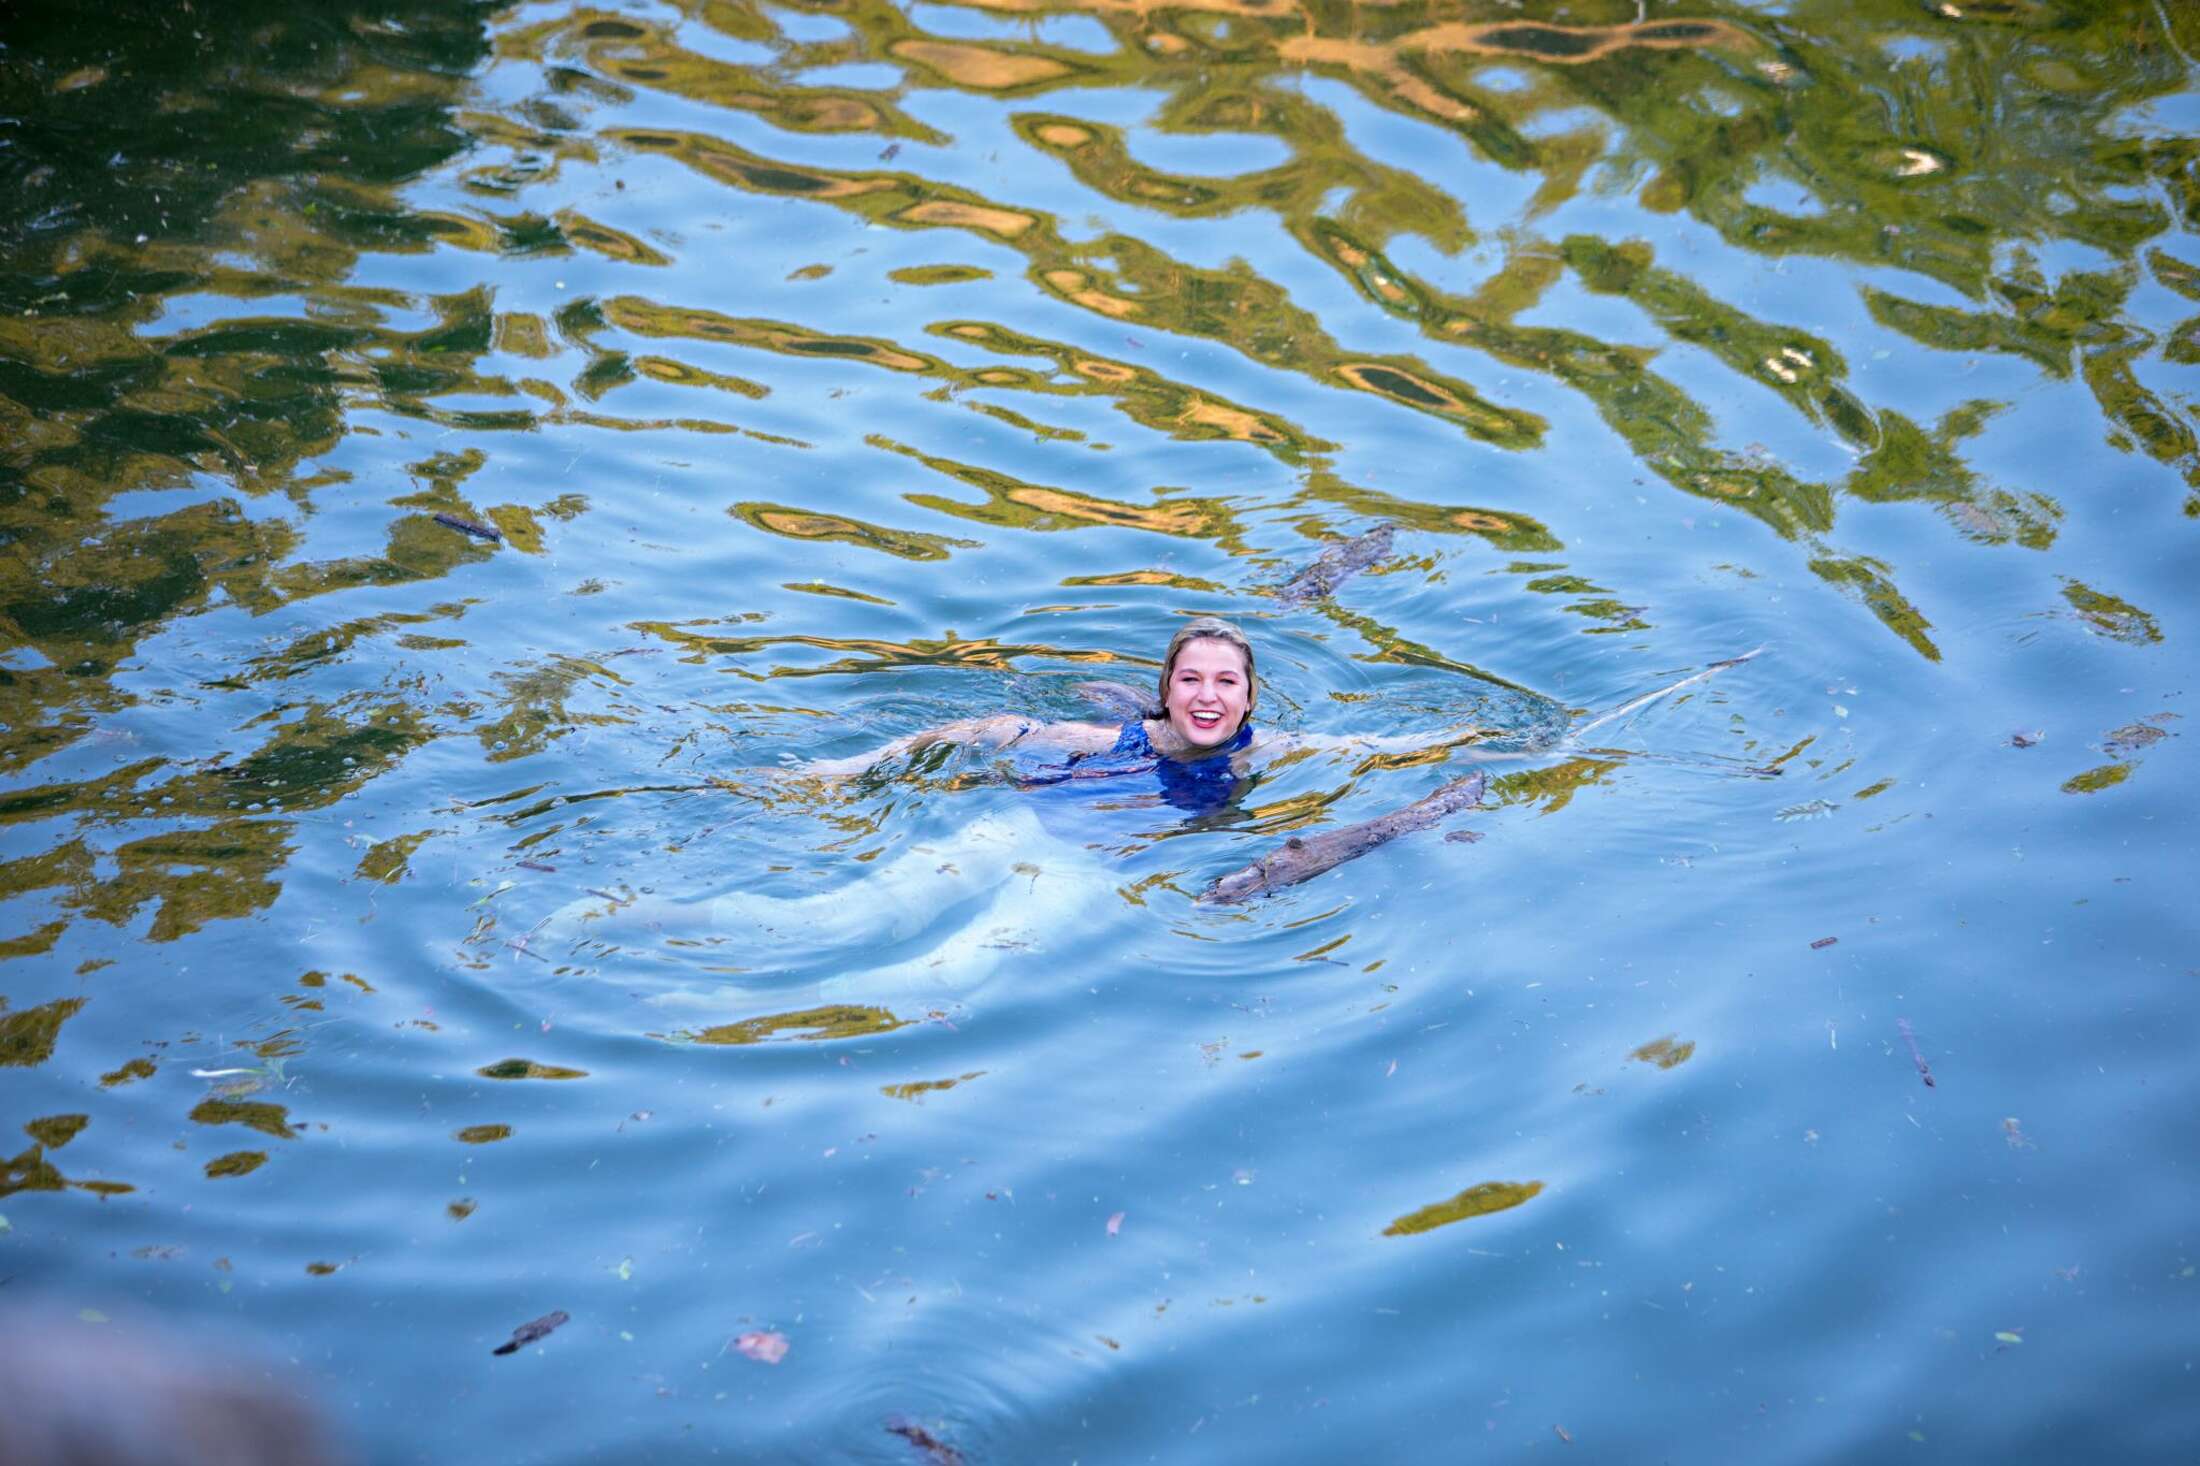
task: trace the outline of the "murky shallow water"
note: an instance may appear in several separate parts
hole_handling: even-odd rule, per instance
[[[234,6],[129,26],[28,18],[5,39],[0,354],[5,1116],[29,1134],[0,1181],[0,1278],[62,1310],[168,1323],[293,1358],[370,1458],[924,1460],[902,1419],[968,1460],[1361,1459],[1576,1448],[1600,1458],[2179,1460],[2195,1434],[2192,816],[2184,675],[2199,494],[2194,22],[2150,3],[1562,8],[752,5]],[[1079,677],[1142,679],[1181,615],[1238,616],[1260,643],[1268,721],[1356,735],[1609,707],[1761,642],[1765,656],[1496,780],[1471,845],[1422,834],[1250,910],[1195,908],[1192,892],[1280,840],[1405,804],[1460,768],[1328,753],[1269,767],[1228,820],[1190,823],[1137,783],[1021,791],[974,761],[825,786],[781,767],[994,707],[1070,715]],[[1392,522],[1392,557],[1304,607],[1272,592],[1329,542]],[[489,1350],[552,1309],[571,1322],[509,1359]],[[776,1365],[731,1347],[751,1331],[785,1339]]]

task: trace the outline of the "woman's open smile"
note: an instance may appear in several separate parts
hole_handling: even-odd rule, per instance
[[[1166,690],[1165,708],[1170,728],[1194,750],[1209,750],[1234,738],[1250,710],[1254,691],[1244,658],[1235,646],[1216,638],[1202,637],[1186,642],[1177,655]]]

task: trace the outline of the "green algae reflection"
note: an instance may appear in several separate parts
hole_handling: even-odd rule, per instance
[[[1632,1051],[1629,1056],[1632,1060],[1652,1064],[1661,1069],[1669,1070],[1689,1060],[1697,1050],[1694,1041],[1678,1042],[1675,1035],[1670,1034],[1645,1044]]]
[[[1384,1236],[1401,1236],[1422,1233],[1468,1218],[1490,1214],[1519,1206],[1540,1193],[1545,1183],[1535,1182],[1487,1182],[1468,1188],[1446,1201],[1427,1206],[1398,1218],[1384,1230]]]
[[[239,1151],[226,1154],[206,1163],[204,1173],[207,1179],[223,1179],[245,1176],[256,1170],[268,1160],[268,1153],[263,1151]]]
[[[57,1000],[38,1007],[0,1016],[0,1065],[31,1067],[45,1062],[51,1055],[62,1025],[82,1008],[86,1000],[80,997]],[[5,1009],[6,999],[0,996],[0,1011]]]
[[[811,1041],[867,1037],[891,1032],[909,1024],[884,1008],[854,1005],[829,1005],[782,1014],[762,1016],[678,1036],[689,1043],[724,1045],[745,1045],[784,1039]]]
[[[541,1063],[527,1059],[514,1057],[483,1067],[475,1071],[479,1077],[495,1080],[567,1080],[587,1077],[586,1071]]]

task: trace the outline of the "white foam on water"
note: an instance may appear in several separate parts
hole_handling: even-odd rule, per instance
[[[644,1000],[665,1009],[721,1011],[740,1001],[888,1002],[971,996],[1011,960],[1028,966],[1032,957],[1071,948],[1095,920],[1117,880],[1089,851],[1050,835],[1027,807],[989,812],[946,837],[914,844],[832,889],[787,898],[737,891],[699,901],[652,896],[614,900],[594,894],[567,904],[548,919],[532,944],[629,986],[647,988],[654,971],[672,982]],[[698,969],[728,973],[728,980],[697,984]]]

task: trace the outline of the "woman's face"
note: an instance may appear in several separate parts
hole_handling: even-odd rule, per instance
[[[1180,649],[1170,678],[1165,704],[1168,720],[1175,732],[1192,746],[1210,748],[1227,741],[1236,734],[1250,710],[1254,690],[1239,651],[1228,643],[1211,637],[1192,640]]]

